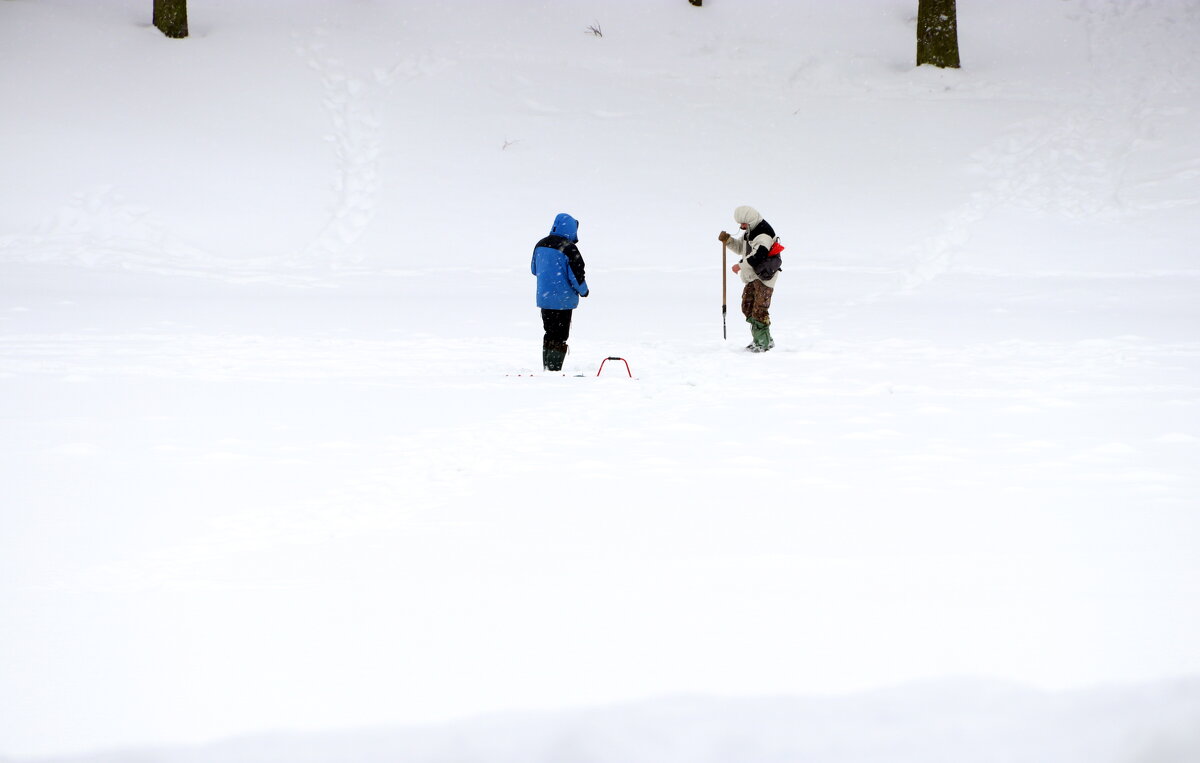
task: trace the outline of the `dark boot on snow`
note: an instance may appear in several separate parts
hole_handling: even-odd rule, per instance
[[[543,348],[543,365],[545,370],[550,371],[561,371],[561,369],[569,348],[566,343],[546,342]]]

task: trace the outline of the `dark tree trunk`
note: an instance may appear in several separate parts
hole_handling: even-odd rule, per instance
[[[955,0],[919,0],[917,39],[917,65],[929,64],[943,68],[960,68],[960,62],[958,45]]]
[[[167,36],[173,38],[186,38],[188,34],[187,9],[186,0],[154,0],[153,7],[153,24]]]

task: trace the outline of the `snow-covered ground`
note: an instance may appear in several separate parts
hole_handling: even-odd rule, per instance
[[[491,763],[663,763],[791,763],[795,761],[837,761],[841,763],[955,763],[959,761],[996,761],[1006,763],[1044,763],[1048,761],[1119,761],[1123,763],[1195,763],[1200,733],[1195,721],[1200,710],[1200,682],[1145,688],[1048,695],[1001,684],[956,683],[913,685],[851,697],[808,699],[774,697],[757,699],[666,698],[647,702],[552,713],[512,713],[416,728],[370,728],[341,732],[250,735],[210,744],[74,757],[41,759],[41,763],[304,763],[426,761],[487,761]]]
[[[1195,0],[1024,0],[958,4],[963,70],[914,69],[916,0],[687,2],[283,0],[193,2],[190,39],[169,41],[149,26],[150,0],[3,0],[0,4],[0,689],[0,755],[25,757],[155,747],[162,751],[70,758],[93,761],[931,761],[968,759],[1049,763],[1182,763],[1200,756],[1200,524],[1200,3]],[[772,312],[777,350],[751,356],[730,278],[729,340],[722,340],[719,232],[740,203],[760,208],[789,248]],[[577,216],[592,295],[576,313],[565,376],[542,374],[529,251],[562,210]],[[241,741],[190,749],[177,746],[250,734]]]

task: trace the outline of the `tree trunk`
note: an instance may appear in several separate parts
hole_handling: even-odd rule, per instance
[[[187,5],[186,0],[153,0],[153,24],[169,38],[184,38],[188,37]]]
[[[955,0],[919,0],[917,39],[917,65],[929,64],[943,68],[960,68],[957,32]]]

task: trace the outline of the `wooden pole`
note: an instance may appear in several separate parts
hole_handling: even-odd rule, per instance
[[[722,264],[721,268],[722,278],[722,311],[723,333],[723,339],[727,339],[727,281],[726,270],[727,248],[727,243],[722,241]]]

